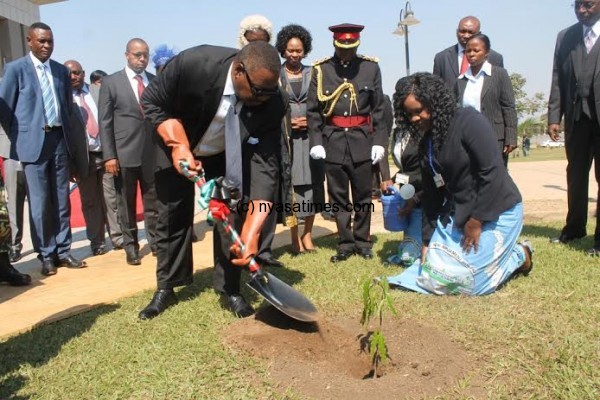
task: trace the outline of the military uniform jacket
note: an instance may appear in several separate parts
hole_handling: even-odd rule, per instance
[[[348,149],[350,158],[355,163],[371,160],[371,146],[376,145],[386,147],[388,143],[388,137],[383,119],[384,107],[380,68],[375,60],[362,56],[357,56],[345,66],[335,56],[321,62],[317,62],[313,67],[307,102],[307,117],[311,148],[318,145],[324,146],[326,153],[325,162],[342,164]],[[371,124],[346,129],[330,125],[326,115],[333,106],[331,116],[347,116],[354,115],[371,116]],[[319,101],[319,97],[330,97],[344,82],[351,82],[356,96],[356,102],[352,98],[352,91],[348,88],[343,90],[337,98],[337,102],[333,105],[335,100]],[[318,93],[320,85],[323,93]]]

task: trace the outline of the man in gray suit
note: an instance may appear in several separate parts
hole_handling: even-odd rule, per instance
[[[106,171],[115,176],[115,184],[119,198],[118,211],[123,237],[123,246],[125,250],[127,263],[131,265],[140,265],[139,248],[136,215],[136,200],[138,183],[141,189],[144,206],[144,215],[146,234],[153,256],[156,252],[155,235],[157,218],[156,199],[156,192],[154,184],[154,170],[155,162],[153,141],[156,134],[151,124],[145,120],[139,101],[145,88],[155,76],[145,71],[149,60],[149,48],[145,41],[136,37],[128,41],[125,54],[127,66],[122,70],[103,78],[99,98],[99,116],[100,134]]]
[[[455,89],[456,81],[458,76],[465,72],[469,65],[464,53],[466,44],[469,38],[475,34],[480,33],[481,29],[481,25],[479,19],[473,16],[466,16],[459,21],[456,33],[458,43],[447,48],[436,54],[434,59],[433,74],[442,78],[450,88]],[[491,49],[488,59],[489,63],[503,68],[503,56]]]
[[[10,149],[11,141],[4,130],[0,125],[0,156],[3,159],[4,179],[7,198],[7,208],[12,234],[9,252],[9,259],[12,264],[18,261],[22,258],[22,250],[24,207],[26,195],[26,182],[22,164],[18,161],[10,158]]]
[[[596,181],[600,183],[600,128],[598,116],[600,115],[600,82],[596,77],[600,70],[600,45],[596,42],[600,32],[600,1],[581,1],[574,1],[575,14],[579,22],[559,32],[556,43],[551,87],[548,110],[548,134],[552,140],[559,140],[560,120],[564,115],[566,153],[568,162],[567,177],[568,212],[565,225],[558,238],[550,239],[554,243],[566,243],[586,236],[588,201],[588,178],[592,160],[594,160]],[[593,248],[588,251],[589,255],[600,256],[600,213],[596,213],[596,224]],[[597,210],[600,205],[597,199]]]

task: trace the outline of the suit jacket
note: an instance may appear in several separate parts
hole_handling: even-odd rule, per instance
[[[576,107],[581,107],[581,101],[576,90],[581,72],[583,57],[585,50],[583,42],[583,28],[581,23],[577,23],[558,33],[555,50],[551,85],[548,109],[548,124],[559,124],[563,115],[565,119],[565,129],[567,133],[571,132],[575,118]],[[600,115],[600,76],[600,65],[596,62],[592,90],[594,95],[596,115]],[[595,47],[600,46],[597,40]]]
[[[356,55],[345,68],[336,56],[322,60],[314,64],[307,100],[307,118],[310,142],[311,148],[318,145],[324,146],[326,153],[325,163],[333,163],[342,164],[348,146],[353,163],[363,162],[371,159],[371,149],[373,145],[387,146],[389,141],[388,127],[384,121],[384,103],[381,79],[381,73],[378,63],[369,57]],[[347,82],[353,84],[356,99],[352,98],[349,90],[345,89],[339,96],[332,111],[332,116],[345,116],[356,115],[369,116],[372,124],[358,126],[347,130],[331,125],[324,115],[324,110],[333,104],[333,100],[325,102],[318,101],[319,80],[321,83],[323,95],[330,96],[343,84]]]
[[[191,149],[195,148],[205,133],[216,113],[222,98],[229,69],[238,50],[229,48],[203,45],[183,51],[168,63],[165,68],[146,89],[142,98],[145,117],[156,127],[166,120],[174,118],[182,121]],[[252,198],[274,201],[280,173],[281,141],[281,122],[287,111],[288,97],[282,95],[280,90],[280,96],[274,96],[268,101],[260,106],[251,108],[243,107],[240,112],[240,132],[243,139],[251,136],[258,140],[250,142],[245,140],[242,147],[244,180],[244,192]],[[171,151],[161,140],[156,140],[157,170],[172,168]],[[211,172],[212,175],[223,175],[225,171]]]
[[[498,139],[504,141],[505,145],[517,146],[517,118],[513,88],[507,71],[503,68],[492,65],[491,76],[484,75],[483,87],[480,96],[481,106],[480,111],[489,120],[493,127]],[[457,98],[461,105],[468,79],[464,77],[461,79],[457,80],[456,86]]]
[[[29,163],[35,163],[40,158],[45,136],[44,128],[46,124],[41,89],[33,63],[29,54],[6,65],[4,77],[0,86],[0,121],[10,141],[10,158],[19,161]],[[63,126],[63,131],[70,157],[79,171],[87,170],[87,149],[83,153],[80,147],[81,140],[86,133],[80,129],[74,129],[71,124],[75,109],[73,105],[69,72],[67,67],[50,59],[50,68]]]
[[[124,69],[103,78],[101,86],[98,107],[98,120],[104,161],[117,158],[121,167],[145,167],[149,173],[154,173],[154,157],[153,144],[156,134],[151,124],[145,120],[126,73]],[[155,76],[146,72],[149,82]]]
[[[451,46],[436,54],[434,58],[433,74],[439,76],[447,83],[448,87],[453,88],[455,87],[456,80],[459,76],[458,53],[458,44]],[[487,60],[493,65],[504,67],[503,62],[503,56],[491,49]]]
[[[451,122],[444,142],[439,152],[435,152],[433,163],[437,172],[442,174],[445,184],[442,189],[436,189],[432,176],[432,172],[425,155],[421,165],[424,194],[422,200],[427,219],[431,225],[439,217],[444,217],[449,212],[453,214],[455,224],[460,230],[471,216],[484,222],[495,221],[501,214],[521,201],[521,196],[515,184],[509,175],[497,146],[496,137],[488,120],[470,106],[457,110]],[[442,206],[442,197],[447,197],[447,204]]]

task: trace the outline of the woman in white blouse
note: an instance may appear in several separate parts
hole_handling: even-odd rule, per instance
[[[491,49],[489,37],[480,33],[471,37],[466,44],[465,53],[470,65],[466,72],[458,77],[457,86],[457,97],[460,105],[464,107],[473,107],[487,117],[497,135],[499,152],[503,156],[505,166],[508,160],[508,154],[517,147],[517,116],[513,90],[509,75],[505,69],[491,64],[486,60]]]

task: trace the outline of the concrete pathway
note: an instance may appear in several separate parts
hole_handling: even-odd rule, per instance
[[[74,231],[73,255],[87,260],[88,268],[80,270],[61,268],[56,276],[46,278],[40,274],[40,264],[31,250],[31,245],[26,243],[24,250],[25,257],[14,265],[21,271],[32,275],[33,285],[23,288],[16,288],[0,285],[0,339],[26,331],[36,326],[58,320],[89,309],[97,305],[110,303],[142,291],[155,288],[155,258],[151,256],[148,246],[142,241],[142,265],[137,267],[126,265],[124,251],[112,251],[102,256],[92,257],[84,230]],[[566,188],[565,175],[566,161],[555,161],[509,163],[510,174],[520,189],[524,200],[526,219],[536,221],[563,220],[566,213]],[[195,228],[201,241],[194,244],[194,270],[212,267],[212,231],[204,220],[205,212],[197,215]],[[336,231],[335,224],[318,217],[315,223],[315,237],[331,234]],[[380,208],[382,203],[376,202],[376,211],[372,219],[372,233],[384,232]],[[286,227],[278,226],[274,246],[278,247],[289,244],[289,233]],[[590,212],[593,212],[597,190],[594,178],[590,175]]]

